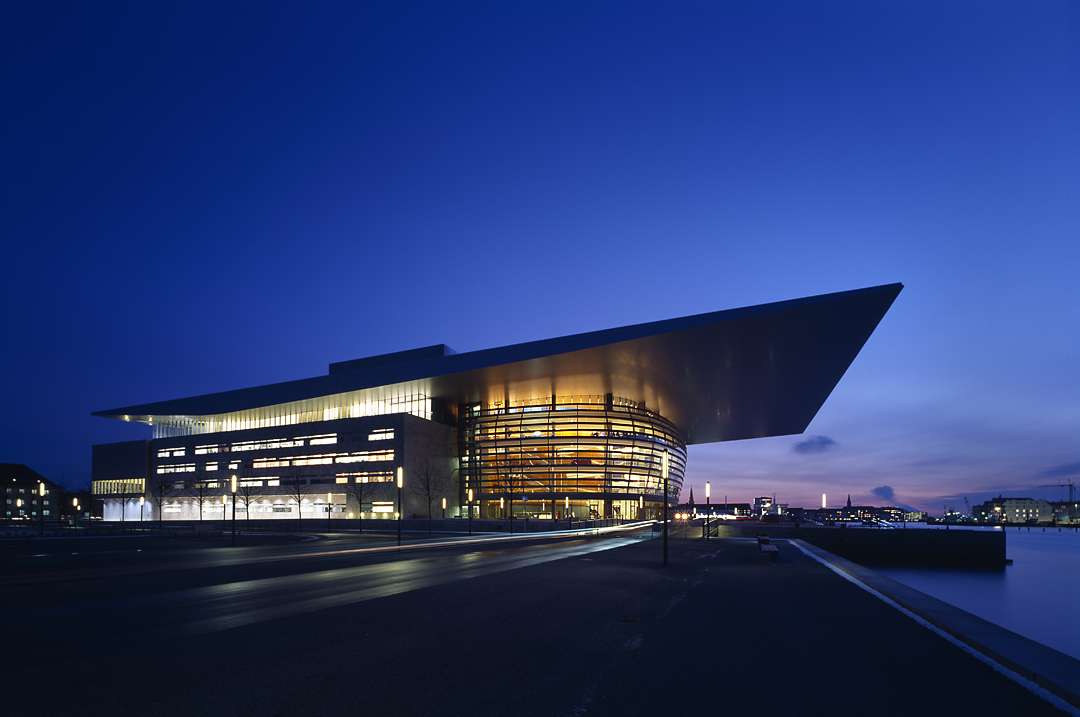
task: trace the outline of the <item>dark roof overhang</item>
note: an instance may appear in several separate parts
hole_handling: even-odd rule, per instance
[[[555,394],[560,396],[610,394],[642,402],[671,419],[683,430],[690,444],[800,433],[804,431],[901,291],[898,283],[690,316],[458,354],[441,345],[333,364],[326,376],[94,412],[99,416],[145,421],[153,417],[216,415],[354,391],[384,390],[407,384],[433,397],[454,403],[527,398]]]

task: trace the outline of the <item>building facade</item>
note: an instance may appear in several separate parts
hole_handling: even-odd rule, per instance
[[[1024,497],[998,497],[972,507],[972,516],[977,522],[1026,524],[1031,523],[1051,523],[1054,519],[1054,508],[1049,501]]]
[[[688,444],[802,432],[900,291],[899,284],[681,318],[460,354],[440,345],[332,364],[325,376],[203,396],[124,407],[94,414],[150,427],[151,438],[93,447],[93,488],[108,520],[193,520],[229,517],[271,519],[405,517],[447,516],[636,519],[652,518],[677,500],[686,471]]]
[[[24,464],[0,464],[0,481],[4,503],[3,519],[10,521],[56,522],[59,515],[59,504],[65,494],[63,489]]]

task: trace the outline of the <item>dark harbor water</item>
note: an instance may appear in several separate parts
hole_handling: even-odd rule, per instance
[[[924,569],[878,569],[880,573],[1074,657],[1080,659],[1080,531],[1073,529],[1042,528],[1020,529],[1009,528],[1006,537],[1007,555],[1014,563],[1000,571],[971,571]]]

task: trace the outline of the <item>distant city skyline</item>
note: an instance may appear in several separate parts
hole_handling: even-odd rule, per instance
[[[1,286],[8,349],[0,359],[7,405],[0,426],[0,460],[23,463],[69,486],[89,480],[90,444],[145,436],[145,432],[88,415],[103,406],[164,399],[314,375],[328,363],[445,341],[461,351],[896,281],[907,287],[804,435],[691,447],[686,484],[745,500],[772,493],[791,505],[818,506],[821,493],[937,511],[1003,493],[1059,499],[1065,490],[1035,487],[1080,477],[1077,268],[1080,264],[1080,174],[1077,7],[1053,2],[1030,7],[903,5],[882,8],[840,2],[817,8],[798,3],[628,12],[621,6],[564,7],[406,10],[397,5],[317,11],[215,9],[212,21],[196,7],[73,7],[61,23],[47,8],[21,7],[2,50],[6,88],[3,230],[8,271]]]

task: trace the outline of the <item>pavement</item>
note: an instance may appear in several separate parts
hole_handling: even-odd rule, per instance
[[[673,539],[669,567],[659,567],[660,542],[641,533],[418,548],[398,553],[362,550],[388,544],[387,536],[333,536],[292,544],[80,555],[34,552],[6,564],[0,587],[8,655],[2,711],[7,715],[128,714],[169,715],[549,715],[554,716],[662,714],[687,711],[822,714],[967,714],[989,710],[1034,715],[1059,714],[1029,692],[785,543],[775,563],[763,558],[753,541]]]

